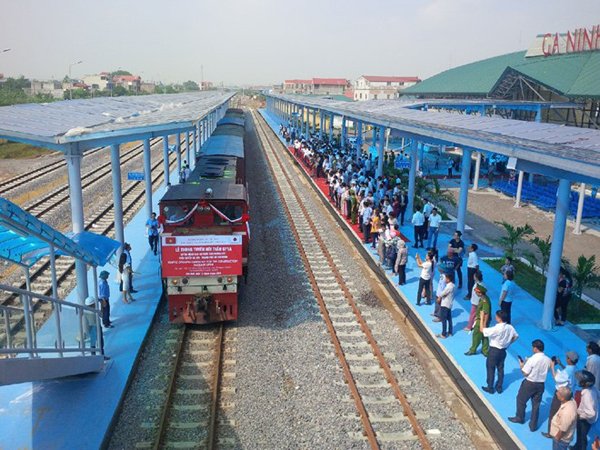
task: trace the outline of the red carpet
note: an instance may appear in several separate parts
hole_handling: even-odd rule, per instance
[[[297,157],[294,153],[294,146],[288,146],[287,148],[292,157],[299,163],[304,170],[311,178],[315,183],[320,190],[331,205],[335,206],[334,202],[330,199],[329,194],[329,187],[327,183],[327,179],[322,177],[318,178],[314,176],[312,168],[307,165],[305,161],[301,157]],[[352,224],[350,219],[348,219],[342,216],[341,212],[336,208],[339,216],[343,218],[346,222],[358,236],[362,238],[363,234],[359,231],[358,224]],[[411,241],[404,235],[400,232],[400,236],[406,243]]]

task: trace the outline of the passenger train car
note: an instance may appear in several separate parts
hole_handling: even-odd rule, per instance
[[[241,278],[247,274],[249,239],[249,205],[246,181],[244,144],[245,120],[243,111],[239,109],[228,109],[211,136],[201,149],[194,169],[184,183],[170,187],[158,204],[164,224],[164,231],[161,241],[161,270],[168,300],[170,322],[200,324],[236,320],[238,315],[238,297]]]

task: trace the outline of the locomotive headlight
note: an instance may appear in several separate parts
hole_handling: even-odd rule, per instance
[[[233,277],[229,276],[228,278],[227,276],[227,282],[230,283],[233,281]]]
[[[176,279],[172,279],[171,282],[173,285],[177,285],[178,284],[178,280]]]
[[[218,277],[217,280],[218,283],[222,283],[223,279],[222,277]]]
[[[183,278],[182,280],[182,284],[187,285],[189,281],[188,278]]]

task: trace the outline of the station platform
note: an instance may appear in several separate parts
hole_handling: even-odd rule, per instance
[[[559,356],[565,362],[565,352],[575,350],[580,358],[577,369],[583,369],[587,355],[585,341],[567,327],[558,327],[551,331],[542,330],[540,324],[544,305],[518,286],[512,308],[512,322],[520,337],[508,350],[505,365],[504,393],[500,394],[489,394],[480,389],[486,382],[486,359],[481,353],[471,356],[464,355],[471,345],[471,334],[462,329],[467,325],[471,305],[469,300],[462,300],[466,293],[466,264],[463,268],[465,282],[463,289],[457,291],[452,311],[454,335],[446,339],[437,340],[440,348],[489,410],[499,421],[507,432],[520,447],[528,449],[552,449],[552,441],[541,436],[541,431],[547,431],[550,405],[556,387],[550,373],[547,378],[536,432],[530,432],[528,424],[531,412],[531,403],[527,406],[524,425],[512,423],[506,419],[515,415],[517,393],[523,377],[519,367],[517,356],[527,357],[532,354],[531,343],[535,338],[544,341],[546,356]],[[409,259],[406,269],[407,284],[399,287],[397,277],[379,265],[379,258],[374,248],[363,243],[362,234],[345,219],[342,219],[354,236],[356,244],[364,247],[372,261],[371,266],[378,266],[376,270],[381,271],[434,340],[441,331],[441,324],[432,321],[433,306],[416,306],[417,289],[420,271],[415,261],[417,251],[424,260],[424,249],[413,249],[409,243]],[[492,311],[499,309],[499,300],[502,281],[501,274],[482,260],[480,251],[480,267],[492,306]],[[451,240],[454,229],[450,224],[443,224],[438,239],[438,248],[445,249],[447,243]],[[259,110],[261,114],[285,146],[284,141],[278,133],[281,121],[267,110]],[[318,189],[325,201],[330,202],[325,185],[310,174],[314,186]],[[590,444],[595,435],[600,435],[600,420],[590,430]],[[400,229],[404,236],[413,237],[412,225],[406,225]],[[487,253],[501,255],[498,250],[476,242]],[[306,170],[304,163],[297,159],[300,165]],[[439,277],[436,273],[434,288]]]
[[[146,212],[143,206],[125,228],[126,241],[131,244],[134,274],[133,285],[139,292],[133,296],[137,301],[124,305],[116,278],[117,268],[108,264],[97,271],[106,270],[110,273],[108,281],[110,286],[111,318],[115,327],[104,331],[105,353],[111,359],[105,363],[103,372],[46,381],[0,386],[0,449],[97,449],[101,447],[128,383],[143,343],[156,313],[162,292],[158,257],[150,252],[145,232]],[[51,339],[53,335],[53,320],[49,319],[38,332],[38,339]],[[152,195],[155,211],[165,188],[161,187]],[[94,289],[93,271],[87,272],[90,295]],[[64,300],[77,302],[75,289]],[[66,335],[65,340],[74,339],[74,330],[72,336]]]

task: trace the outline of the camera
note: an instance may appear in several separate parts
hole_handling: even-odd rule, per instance
[[[551,359],[554,364],[558,363],[557,362],[557,358],[556,356],[552,356]]]

